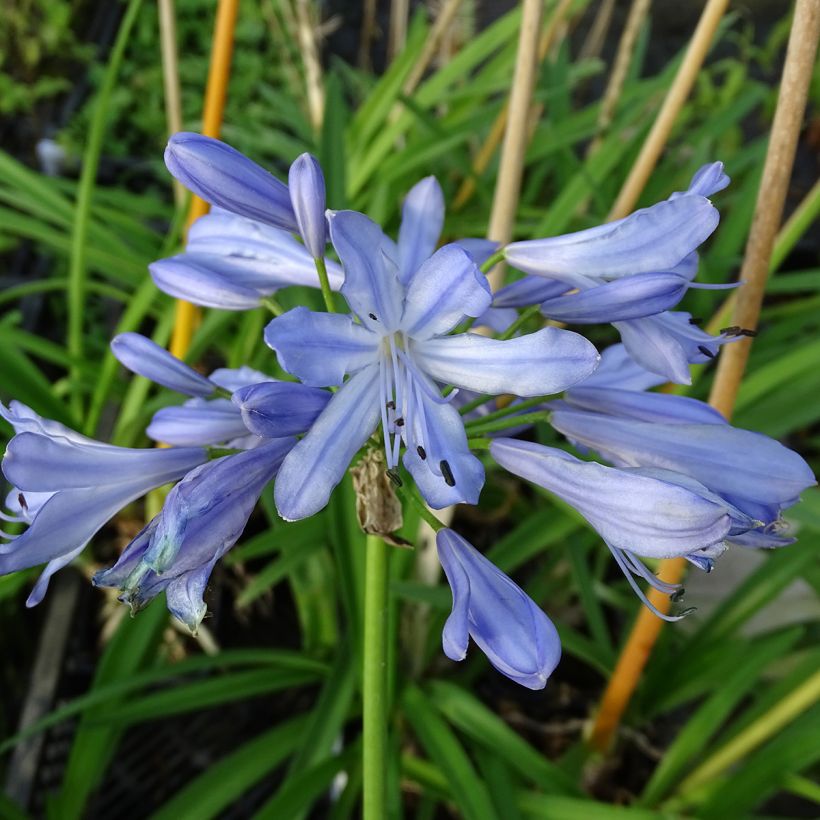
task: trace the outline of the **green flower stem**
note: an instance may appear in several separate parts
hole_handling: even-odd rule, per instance
[[[419,495],[417,487],[413,484],[410,488],[406,485],[396,488],[397,494],[403,499],[413,505],[420,515],[430,526],[436,532],[448,526],[438,519],[428,508]]]
[[[332,313],[336,312],[332,292],[329,281],[326,265],[324,258],[320,257],[314,259],[315,264],[320,283],[321,290],[327,312]]]
[[[379,536],[368,535],[366,541],[362,692],[363,704],[363,820],[382,820],[387,817],[386,800],[387,762],[387,693],[388,563],[389,547]]]
[[[473,433],[478,426],[482,427],[487,423],[535,407],[549,400],[549,397],[543,396],[539,396],[516,403],[512,403],[505,407],[488,414],[480,418],[474,419],[466,422],[465,427],[469,433]]]
[[[498,431],[523,424],[532,424],[540,422],[544,422],[548,420],[549,414],[544,411],[529,413],[523,413],[520,415],[512,415],[485,423],[483,422],[469,427],[467,432],[471,435],[481,435],[487,433]]]
[[[477,397],[459,408],[459,414],[464,415],[481,406],[495,399],[494,395],[485,394]]]
[[[500,262],[504,260],[505,256],[504,249],[502,248],[490,256],[480,267],[481,272],[486,274],[490,271]]]
[[[261,298],[261,305],[268,309],[275,317],[281,316],[286,311],[273,297],[269,296]]]
[[[497,340],[508,340],[512,338],[516,332],[526,325],[531,318],[540,314],[540,305],[533,305],[524,310],[514,322],[503,332],[496,337]]]

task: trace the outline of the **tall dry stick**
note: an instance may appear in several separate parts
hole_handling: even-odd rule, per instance
[[[409,0],[391,0],[390,11],[388,45],[388,61],[391,62],[403,49],[406,42],[409,11]]]
[[[487,235],[490,239],[505,245],[510,239],[519,197],[529,126],[529,115],[538,67],[538,44],[542,18],[543,0],[523,0],[523,10],[516,62],[510,95],[508,124],[505,132],[500,163]],[[488,276],[492,289],[498,289],[503,272],[498,265]]]
[[[308,110],[310,121],[315,132],[320,131],[323,121],[325,104],[325,100],[319,44],[318,26],[309,0],[296,0],[296,9],[297,31],[304,68]]]
[[[649,134],[608,216],[609,220],[619,219],[629,214],[634,208],[667,142],[675,121],[689,94],[711,44],[718,25],[726,10],[729,0],[708,0],[678,71]]]
[[[169,136],[182,130],[181,97],[179,75],[174,0],[159,0],[159,21],[164,97],[167,127]],[[173,183],[174,198],[178,207],[185,201],[185,189],[179,181],[174,178]]]
[[[734,324],[754,328],[759,315],[775,236],[782,216],[784,202],[805,107],[820,28],[820,6],[816,0],[797,0],[769,145],[741,273],[745,281],[734,316]],[[624,712],[636,687],[663,623],[646,608],[642,608],[622,652],[603,697],[590,737],[590,744],[602,753],[608,749]],[[723,349],[710,402],[728,418],[731,414],[751,344],[750,340],[731,344]],[[685,561],[682,557],[663,561],[659,575],[666,582],[675,583],[681,579]],[[668,611],[670,600],[653,589],[649,595],[650,601],[664,612]]]
[[[578,60],[580,61],[599,57],[602,50],[611,21],[615,5],[615,0],[601,0],[598,10],[586,37],[579,51]]]

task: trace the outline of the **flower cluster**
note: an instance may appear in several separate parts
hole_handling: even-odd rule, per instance
[[[613,223],[558,237],[516,242],[500,248],[484,239],[465,239],[440,245],[445,199],[434,177],[420,181],[406,196],[397,242],[361,212],[326,210],[324,178],[316,160],[305,154],[292,164],[286,185],[223,142],[184,132],[170,139],[165,160],[171,174],[214,207],[192,227],[184,252],[149,266],[156,285],[170,295],[216,309],[245,310],[268,304],[278,289],[298,284],[322,289],[327,312],[300,306],[272,318],[263,336],[290,382],[248,368],[220,369],[204,377],[143,336],[128,332],[112,340],[113,354],[129,369],[189,398],[183,404],[159,409],[147,429],[148,437],[171,446],[155,449],[117,448],[80,435],[16,402],[0,411],[16,432],[3,458],[3,474],[13,486],[2,519],[28,528],[0,542],[0,574],[46,563],[28,604],[40,602],[51,575],[78,555],[110,517],[153,488],[175,481],[160,513],[133,539],[114,566],[96,574],[94,584],[118,588],[121,599],[137,609],[164,590],[170,611],[195,631],[205,614],[204,592],[214,565],[238,540],[262,492],[273,479],[276,509],[289,522],[317,514],[371,437],[379,438],[390,479],[401,487],[405,470],[430,508],[478,503],[488,462],[536,484],[573,506],[600,535],[636,592],[648,605],[640,581],[671,594],[675,588],[658,580],[643,560],[681,556],[707,572],[728,545],[773,548],[791,543],[780,516],[815,479],[800,456],[765,436],[734,428],[707,404],[649,389],[666,381],[689,383],[689,364],[706,361],[745,331],[734,327],[711,337],[674,308],[695,281],[698,248],[716,228],[720,216],[708,198],[730,183],[719,162],[700,169],[687,190]],[[437,534],[438,555],[452,590],[453,606],[442,635],[446,656],[463,660],[471,637],[501,673],[529,688],[542,688],[561,657],[555,626],[529,596],[456,532],[443,527]],[[583,335],[551,325],[520,333],[517,308],[537,305],[544,317],[568,324],[613,323],[624,342],[599,353]],[[511,435],[528,428],[515,403],[535,407],[585,458],[597,454],[607,465]],[[467,430],[480,428],[490,402],[501,395],[512,402],[505,436],[471,442]],[[523,276],[493,295],[482,268],[501,257]],[[473,323],[497,330],[497,334],[470,332]],[[489,450],[489,462],[474,455],[474,448]]]

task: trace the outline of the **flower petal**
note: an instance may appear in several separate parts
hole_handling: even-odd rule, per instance
[[[404,332],[418,340],[449,332],[466,316],[477,317],[483,314],[490,306],[492,299],[489,283],[466,252],[455,245],[446,245],[424,261],[408,281],[401,327]]]
[[[490,443],[490,454],[502,467],[545,488],[577,509],[610,546],[645,556],[660,558],[684,555],[723,541],[729,532],[731,521],[725,507],[703,498],[684,488],[654,478],[575,459],[566,452],[528,442],[502,438]],[[709,429],[723,429],[711,424]]]
[[[510,393],[520,396],[537,396],[561,391],[590,375],[597,365],[599,357],[593,345],[580,335],[555,328],[546,328],[535,333],[503,341],[494,340],[475,334],[464,334],[415,342],[416,360],[423,369],[436,380],[479,392],[494,394]]]
[[[280,382],[267,382],[248,386],[235,392],[232,398],[234,405],[240,410],[242,419],[248,430],[259,436],[273,438],[300,434],[307,431],[327,405],[332,395],[328,391],[299,384]]]
[[[159,260],[149,265],[149,270],[152,278],[159,289],[172,296],[198,305],[226,310],[248,310],[260,306],[260,293],[256,290],[237,283],[212,268],[215,258],[183,254]]]
[[[381,333],[395,331],[399,326],[403,308],[403,289],[398,277],[397,269],[391,259],[390,242],[377,224],[362,214],[352,211],[329,212],[331,239],[342,263],[345,278],[341,291],[351,309],[359,318],[364,326]]]
[[[321,167],[316,159],[308,153],[304,153],[293,162],[289,170],[288,185],[291,203],[299,230],[306,247],[314,258],[323,258],[327,239],[327,230],[325,214],[326,206],[326,195],[325,182]]]
[[[456,553],[457,546],[448,535],[451,531],[446,529],[441,531],[436,535],[438,557],[452,591],[452,608],[442,631],[442,644],[445,655],[453,661],[461,661],[465,659],[469,643],[469,626],[470,580]]]
[[[398,241],[398,260],[399,276],[402,283],[407,283],[423,262],[433,254],[443,227],[445,208],[443,193],[439,184],[434,176],[429,176],[417,183],[406,196],[402,209],[402,216]]]
[[[318,387],[341,384],[345,375],[355,372],[375,361],[378,354],[379,337],[361,325],[354,323],[349,315],[312,312],[304,307],[298,307],[270,321],[264,332],[265,341],[276,353],[281,366],[306,384]]]
[[[129,332],[116,335],[110,344],[113,353],[122,364],[133,372],[171,389],[184,394],[203,397],[211,395],[215,389],[215,385],[164,349],[149,339],[137,333]]]
[[[298,443],[285,459],[275,483],[275,498],[278,511],[285,520],[298,520],[313,515],[326,505],[334,488],[342,478],[352,458],[375,429],[380,418],[379,395],[379,367],[373,364],[353,375],[333,397],[305,437]]]
[[[170,173],[187,188],[207,202],[243,216],[289,230],[299,230],[292,210],[288,188],[271,174],[224,142],[195,133],[181,132],[172,136],[165,151],[165,161]]]
[[[622,220],[559,237],[512,243],[505,250],[506,261],[512,266],[525,272],[562,280],[571,284],[581,284],[589,277],[609,279],[641,273],[670,270],[701,244],[715,229],[719,220],[718,212],[706,198],[694,194],[673,200],[661,202],[649,208],[639,210]]]
[[[675,273],[645,273],[610,281],[598,286],[550,299],[541,304],[541,314],[557,321],[580,324],[603,323],[633,319],[656,314],[674,307],[683,298],[689,285],[687,280]]]
[[[607,388],[642,391],[663,384],[666,379],[641,367],[628,353],[623,343],[609,346],[602,351],[600,363],[597,369],[579,385],[584,387]]]
[[[216,399],[211,401],[197,400],[182,406],[165,407],[156,412],[146,430],[147,435],[154,440],[179,447],[198,446],[209,446],[228,442],[247,435],[248,431],[237,408],[228,399]]]
[[[494,295],[493,306],[497,308],[504,308],[508,307],[517,308],[538,304],[557,297],[567,292],[571,288],[564,281],[552,280],[540,276],[528,275],[497,291]]]

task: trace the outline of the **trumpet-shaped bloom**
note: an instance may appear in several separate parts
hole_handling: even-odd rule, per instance
[[[244,529],[264,487],[275,475],[285,454],[293,445],[294,439],[284,438],[268,442],[252,450],[214,460],[191,471],[170,492],[160,514],[130,543],[114,566],[95,575],[94,585],[120,588],[120,599],[138,610],[160,592],[165,590],[169,611],[195,632],[206,612],[203,594],[215,563],[234,545]]]
[[[475,503],[484,481],[483,466],[469,451],[461,416],[440,393],[438,384],[450,384],[475,391],[531,396],[560,391],[591,373],[599,359],[593,345],[578,335],[553,328],[508,341],[497,341],[473,334],[447,335],[465,316],[479,317],[491,304],[489,284],[464,249],[449,244],[425,258],[440,227],[437,205],[428,215],[429,225],[414,208],[411,227],[401,229],[398,249],[364,214],[337,211],[330,219],[331,239],[346,272],[342,291],[353,315],[314,313],[301,306],[273,320],[264,332],[267,343],[276,351],[281,366],[310,386],[342,385],[308,433],[286,458],[274,491],[280,515],[289,520],[310,516],[322,508],[358,449],[382,421],[388,470],[397,467],[401,442],[407,446],[403,461],[428,503],[437,508],[460,502]],[[425,185],[416,187],[409,198],[437,202]]]
[[[470,544],[451,529],[441,529],[436,536],[438,555],[452,591],[453,600],[452,611],[445,624],[442,639],[444,653],[453,660],[461,662],[466,656],[470,636],[496,669],[517,683],[534,690],[542,689],[560,659],[561,649],[559,636],[552,622],[527,594]]]
[[[317,160],[306,152],[296,159],[290,167],[288,181],[291,202],[299,230],[306,247],[314,258],[320,258],[324,256],[327,235],[325,214],[326,206],[326,190],[322,170]]]
[[[201,448],[131,449],[107,445],[81,435],[56,422],[41,418],[29,408],[13,401],[8,409],[0,405],[0,414],[14,427],[16,434],[9,443],[2,464],[3,473],[14,488],[12,496],[16,501],[8,518],[30,525],[23,533],[0,547],[0,575],[45,563],[46,567],[27,602],[30,607],[40,602],[46,591],[50,577],[76,557],[101,527],[123,507],[156,487],[177,479],[207,459],[207,454]]]

